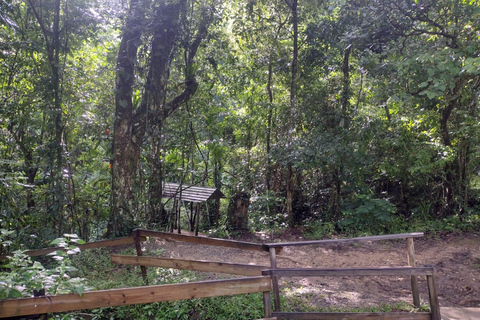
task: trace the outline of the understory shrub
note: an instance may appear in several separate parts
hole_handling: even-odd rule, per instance
[[[80,252],[79,248],[71,243],[84,243],[74,234],[65,234],[63,238],[59,238],[51,242],[51,245],[55,245],[61,248],[48,255],[52,257],[53,261],[46,267],[37,261],[33,261],[31,257],[25,254],[24,251],[15,251],[12,256],[9,256],[6,264],[4,264],[0,273],[0,299],[6,299],[24,297],[30,297],[36,295],[71,293],[77,293],[81,295],[87,288],[84,279],[70,276],[78,271],[71,263],[70,256]],[[5,245],[4,241],[1,245]]]

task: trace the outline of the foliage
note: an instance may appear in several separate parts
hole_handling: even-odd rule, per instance
[[[75,233],[85,240],[102,239],[113,222],[124,223],[120,231],[129,234],[132,227],[165,228],[169,221],[159,194],[164,181],[218,187],[228,198],[242,191],[251,194],[249,230],[277,232],[293,222],[316,239],[340,232],[351,234],[402,232],[406,230],[472,230],[480,207],[478,173],[480,167],[479,102],[480,79],[479,2],[472,1],[427,0],[414,2],[382,0],[352,1],[298,1],[298,71],[292,85],[294,23],[291,9],[284,0],[230,1],[91,0],[27,1],[0,1],[0,199],[1,227],[13,231],[1,253],[27,248],[37,248],[65,233]],[[116,89],[121,35],[133,30],[140,34],[134,41],[125,41],[137,49],[133,67],[128,101],[114,96],[127,91]],[[112,149],[122,131],[115,127],[115,102],[119,111],[129,101],[133,113],[124,113],[133,137],[123,137],[136,152],[118,152]],[[118,197],[111,193],[117,155],[124,155],[132,182],[126,195]],[[213,230],[211,220],[202,218],[200,226],[218,236],[230,237],[225,201],[221,206],[221,224]],[[113,208],[129,204],[124,219],[109,219]],[[159,8],[170,8],[184,4],[175,15],[164,16]],[[129,18],[138,18],[137,29],[126,27]],[[170,42],[161,36],[167,28],[173,35]],[[170,45],[154,47],[154,39],[165,41]],[[165,54],[154,54],[163,47]]]
[[[263,195],[260,195],[251,200],[251,203],[249,207],[249,229],[253,231],[262,231],[277,232],[287,227],[286,226],[283,213],[278,211],[282,206],[283,201],[284,203],[284,198],[278,196],[272,192],[267,192]]]
[[[5,299],[24,297],[28,297],[42,293],[54,295],[64,293],[76,293],[80,295],[87,289],[83,278],[73,277],[69,276],[78,270],[72,265],[70,256],[80,252],[79,248],[70,243],[77,243],[81,244],[83,241],[73,234],[65,234],[63,238],[59,238],[51,242],[51,245],[56,245],[62,248],[50,254],[55,262],[46,268],[40,262],[31,260],[33,259],[21,251],[15,251],[12,256],[8,256],[8,263],[3,266],[7,271],[0,272],[0,298]],[[2,229],[2,234],[9,233]],[[2,239],[2,245],[6,243]]]
[[[340,221],[339,224],[340,228],[346,230],[355,230],[356,232],[363,231],[371,232],[374,234],[381,234],[388,232],[390,224],[394,222],[393,215],[396,211],[395,206],[386,200],[384,199],[375,199],[368,195],[358,195],[356,204],[354,208],[343,211],[344,220]]]
[[[303,233],[306,239],[317,240],[326,239],[331,238],[335,233],[336,235],[336,229],[334,224],[330,222],[316,221],[313,224],[309,225],[310,224],[305,225],[304,231]]]

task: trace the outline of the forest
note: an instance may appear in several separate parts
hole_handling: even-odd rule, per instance
[[[279,232],[294,227],[317,239],[333,234],[382,234],[413,231],[477,231],[480,225],[480,106],[480,2],[472,0],[46,0],[0,0],[0,224],[3,253],[20,248],[38,248],[65,234],[74,234],[86,241],[130,235],[133,228],[168,230],[172,202],[162,200],[162,187],[168,182],[217,188],[228,197],[221,202],[219,222],[201,217],[201,232],[224,237],[239,231]],[[239,226],[232,223],[232,199],[241,195],[248,204],[248,220]],[[207,204],[203,210],[213,212],[215,204]]]

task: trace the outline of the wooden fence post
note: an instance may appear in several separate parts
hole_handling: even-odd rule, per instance
[[[133,233],[133,236],[135,240],[135,246],[137,254],[137,256],[143,256],[143,254],[141,246],[140,235],[140,231],[139,229],[135,229]],[[146,267],[145,266],[141,266],[141,273],[145,284],[148,284]]]
[[[411,286],[413,301],[415,307],[420,308],[420,297],[419,292],[418,281],[417,276],[411,276]],[[408,264],[411,268],[416,266],[415,253],[414,246],[414,242],[413,238],[407,238],[407,250]]]
[[[274,300],[274,305],[275,311],[279,312],[280,310],[280,298],[278,280],[278,276],[274,275],[271,276],[272,280],[272,285]],[[271,247],[269,248],[270,258],[270,265],[271,269],[277,269],[276,254],[276,249],[275,247]]]
[[[427,275],[427,281],[428,287],[429,297],[431,312],[431,320],[441,320],[441,317],[439,304],[435,279],[435,274],[431,275]]]
[[[198,236],[199,230],[200,213],[201,211],[201,204],[199,201],[196,206],[196,223],[195,232],[195,236]]]
[[[267,291],[263,292],[264,313],[264,317],[266,318],[270,318],[272,316],[271,305],[271,298],[270,291]]]

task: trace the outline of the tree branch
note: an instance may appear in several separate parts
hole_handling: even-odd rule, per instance
[[[193,76],[192,78],[186,81],[184,91],[164,106],[163,110],[161,114],[162,120],[166,119],[184,103],[191,99],[191,98],[195,93],[198,87],[198,84]]]

